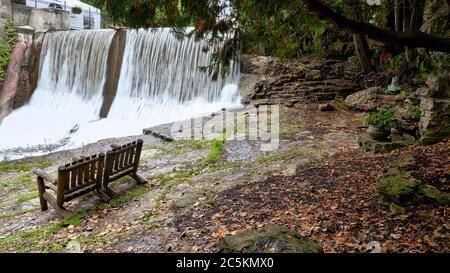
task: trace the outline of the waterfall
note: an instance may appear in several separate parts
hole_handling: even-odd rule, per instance
[[[14,111],[0,123],[0,161],[5,158],[10,159],[43,154],[48,152],[78,147],[101,139],[141,134],[144,128],[203,115],[228,107],[240,106],[240,99],[237,93],[237,81],[239,77],[239,65],[233,63],[230,75],[213,81],[207,73],[200,71],[199,67],[208,65],[211,59],[211,52],[202,50],[209,45],[204,41],[197,41],[192,37],[178,40],[170,29],[141,29],[139,30],[127,30],[123,56],[107,56],[117,31],[111,30],[53,32],[46,34],[43,42],[38,86],[28,104]],[[104,100],[104,87],[107,80],[109,58],[123,58],[117,90],[107,117],[103,119],[98,118]]]
[[[199,67],[207,66],[211,59],[212,51],[203,52],[203,48],[208,46],[205,41],[195,42],[193,36],[178,40],[170,28],[162,28],[158,29],[151,29],[129,30],[127,34],[127,39],[119,91],[133,97],[150,98],[169,97],[183,103],[198,98],[202,98],[209,102],[217,101],[220,97],[222,89],[226,84],[231,83],[236,76],[236,66],[232,65],[232,73],[230,77],[219,77],[218,81],[213,81],[207,73],[200,71]]]
[[[200,67],[208,65],[212,57],[212,51],[204,52],[203,50],[207,45],[205,41],[195,41],[194,36],[178,40],[170,28],[160,28],[158,29],[150,29],[128,30],[121,73],[116,97],[108,117],[144,124],[151,126],[186,119],[219,110],[225,107],[232,107],[240,104],[240,99],[237,93],[237,83],[239,76],[239,66],[233,63],[230,69],[231,73],[225,77],[220,77],[215,82],[208,73],[201,71]]]
[[[40,76],[38,86],[38,90],[43,89],[57,93],[77,93],[81,99],[90,100],[101,92],[105,81],[106,65],[108,57],[108,51],[112,41],[115,31],[111,30],[97,30],[95,31],[85,31],[51,32],[46,34],[41,53],[41,63]]]

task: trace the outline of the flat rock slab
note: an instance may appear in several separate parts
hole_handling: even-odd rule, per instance
[[[362,147],[364,151],[371,151],[377,153],[391,152],[391,151],[399,149],[415,144],[415,142],[413,141],[402,141],[386,142],[374,140],[367,136],[368,135],[363,135],[358,138],[358,140],[360,147]]]
[[[172,137],[171,131],[172,127],[173,124],[171,123],[169,124],[165,124],[149,128],[143,130],[143,133],[146,135],[151,135],[165,141],[169,141],[169,142],[174,140]]]
[[[162,140],[170,142],[176,140],[189,140],[192,138],[186,139],[186,133],[192,136],[192,132],[202,132],[202,125],[209,121],[213,117],[200,117],[202,118],[197,118],[189,120],[184,121],[181,123],[169,123],[156,126],[148,128],[143,130],[144,135],[151,135]],[[186,131],[190,129],[189,133]]]
[[[200,138],[209,139],[208,132],[204,132],[205,125],[210,121],[214,119],[219,120],[225,115],[232,114],[241,111],[245,112],[245,107],[237,107],[215,112],[212,113],[207,116],[189,119],[183,121],[164,124],[144,129],[143,132],[144,135],[151,135],[162,140],[170,142],[176,140],[191,140],[193,139],[200,140]]]

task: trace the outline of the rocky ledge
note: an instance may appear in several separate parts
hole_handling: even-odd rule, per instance
[[[362,76],[357,61],[352,58],[346,61],[336,60],[324,60],[311,57],[305,57],[296,61],[286,62],[282,62],[276,58],[260,56],[256,57],[244,56],[242,63],[242,77],[240,85],[240,91],[243,97],[244,102],[256,105],[275,104],[283,104],[287,106],[291,106],[297,103],[330,101],[338,97],[346,97],[351,94],[366,87],[376,85],[380,80],[377,75]],[[385,81],[382,77],[381,81]]]

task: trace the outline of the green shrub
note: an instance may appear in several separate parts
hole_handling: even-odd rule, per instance
[[[9,18],[6,24],[4,29],[5,33],[5,39],[3,43],[0,43],[0,82],[4,82],[7,66],[9,62],[11,53],[17,41],[18,37],[18,35],[12,20],[13,19]]]
[[[364,117],[364,124],[367,125],[372,125],[382,127],[387,130],[389,130],[394,127],[395,127],[397,121],[395,117],[393,109],[378,108],[377,111],[369,114]]]
[[[400,97],[405,98],[412,98],[417,97],[417,94],[413,92],[409,92],[404,90],[402,90],[399,95]]]
[[[382,61],[381,65],[381,69],[386,73],[392,73],[394,74],[400,71],[403,67],[408,65],[408,64],[405,53],[401,53],[389,59],[384,63]]]
[[[421,108],[418,106],[410,106],[408,109],[410,118],[415,121],[418,121],[420,119],[422,112]]]
[[[415,70],[415,79],[419,82],[424,84],[429,74],[439,76],[446,71],[450,70],[450,54],[446,53],[435,53],[431,54],[427,53],[424,49],[418,49],[418,55],[417,59],[410,63],[410,67]]]
[[[71,12],[74,14],[81,14],[83,12],[82,8],[78,6],[74,6],[73,8],[72,6]]]

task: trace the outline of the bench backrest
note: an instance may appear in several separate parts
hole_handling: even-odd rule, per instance
[[[143,145],[143,140],[138,140],[118,147],[111,150],[106,153],[105,168],[105,172],[103,182],[103,184],[106,188],[110,182],[132,173],[136,173],[138,168],[139,164],[140,157]]]
[[[105,153],[100,153],[100,154],[87,157],[59,167],[58,172],[57,195],[57,203],[62,205],[63,202],[75,198],[95,189],[100,189],[104,171]]]

